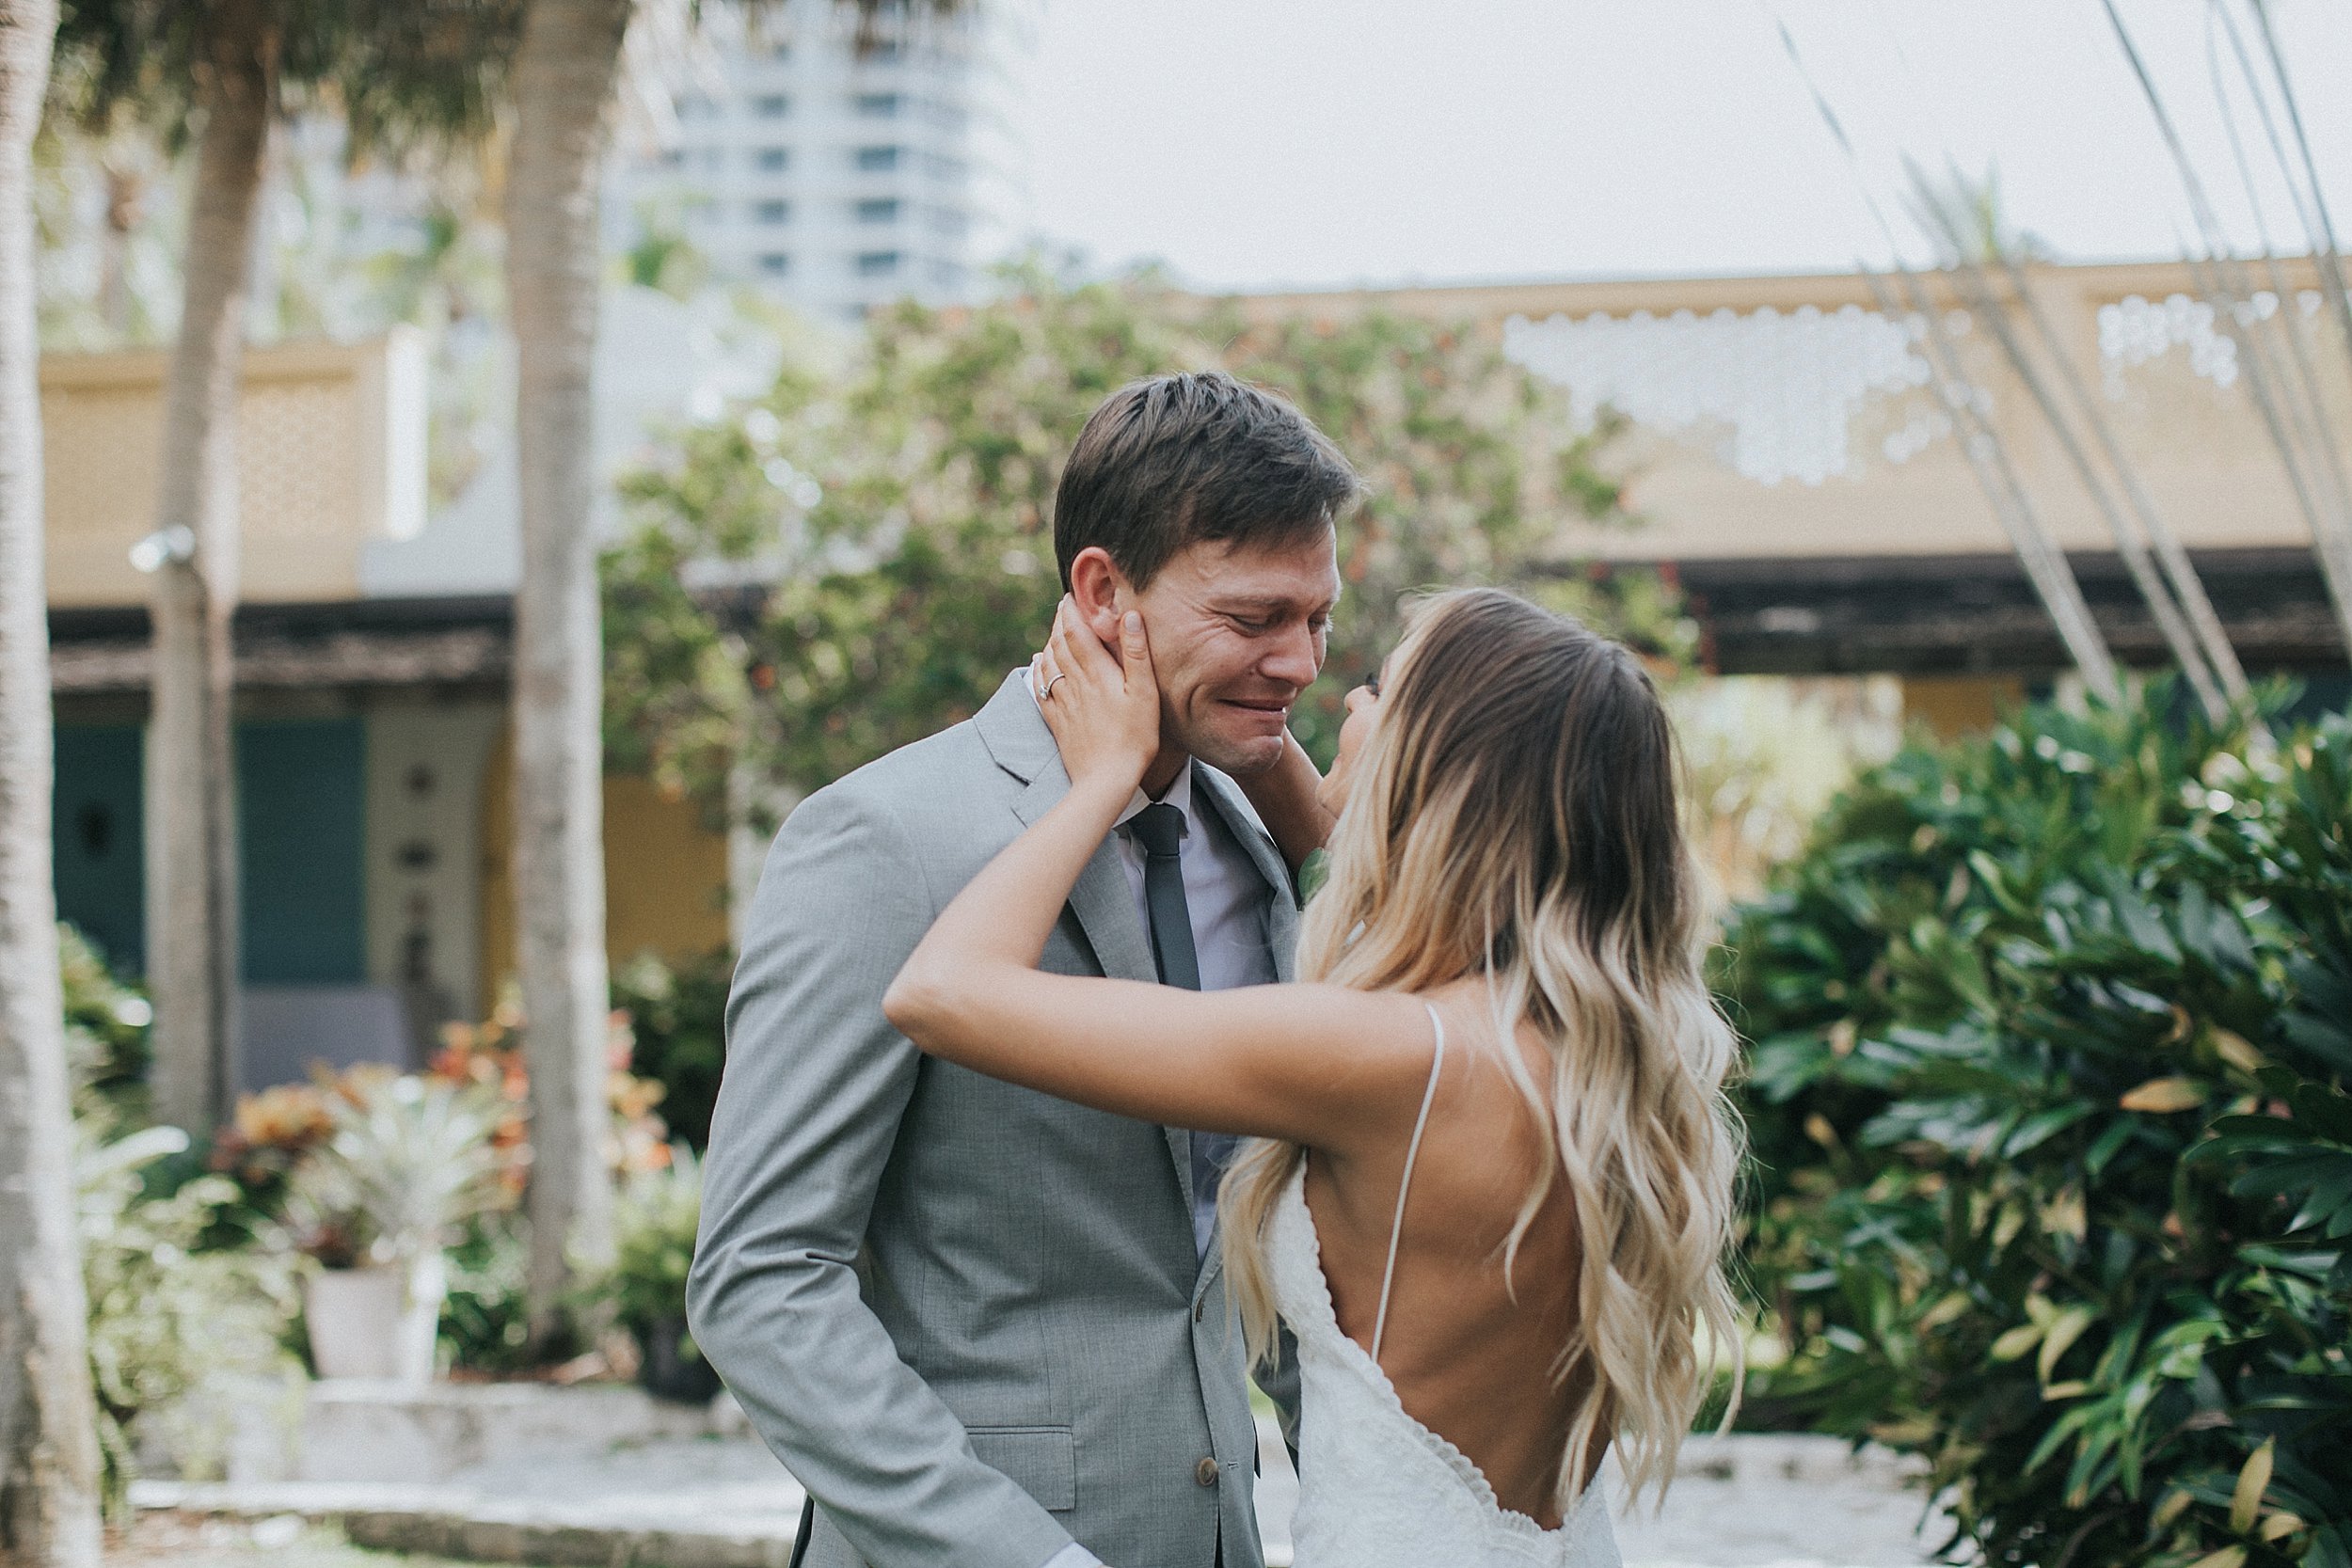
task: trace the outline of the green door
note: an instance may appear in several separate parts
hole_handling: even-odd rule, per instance
[[[53,798],[53,849],[55,887],[59,917],[79,928],[119,973],[135,975],[144,973],[144,860],[142,803],[142,731],[138,725],[64,725],[55,731],[55,784]]]
[[[241,723],[236,736],[244,976],[253,984],[357,984],[364,981],[364,724],[358,718]],[[145,960],[141,727],[68,725],[56,730],[52,852],[59,916],[80,927],[120,973],[143,974]]]
[[[244,976],[248,983],[269,985],[358,984],[365,980],[364,911],[364,723],[357,718],[259,722],[239,724],[237,741]]]

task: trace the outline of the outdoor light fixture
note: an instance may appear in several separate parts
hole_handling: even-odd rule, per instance
[[[184,525],[175,525],[151,533],[132,546],[128,553],[130,562],[135,569],[144,574],[152,574],[167,564],[189,561],[195,553],[196,540],[192,530]]]

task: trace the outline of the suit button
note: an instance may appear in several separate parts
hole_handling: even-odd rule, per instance
[[[1200,1486],[1208,1487],[1216,1485],[1219,1476],[1219,1465],[1213,1457],[1203,1457],[1195,1468],[1195,1478]]]

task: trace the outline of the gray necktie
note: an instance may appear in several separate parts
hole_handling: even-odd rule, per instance
[[[1181,857],[1185,817],[1175,806],[1153,802],[1130,819],[1129,827],[1145,856],[1145,892],[1155,963],[1162,983],[1196,990],[1202,989],[1195,940],[1184,889]],[[1205,1203],[1214,1202],[1224,1166],[1239,1140],[1232,1134],[1194,1132],[1189,1140],[1195,1200]]]

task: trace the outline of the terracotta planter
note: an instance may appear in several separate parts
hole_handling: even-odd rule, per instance
[[[409,1262],[319,1272],[308,1277],[305,1293],[306,1317],[314,1365],[320,1378],[356,1378],[420,1384],[430,1382],[435,1372],[437,1326],[446,1293],[446,1271],[441,1254],[435,1252]]]

